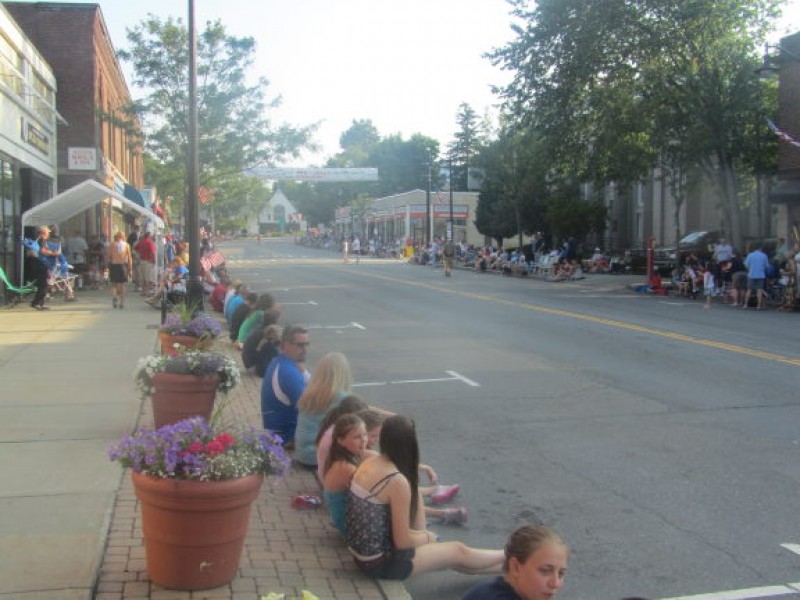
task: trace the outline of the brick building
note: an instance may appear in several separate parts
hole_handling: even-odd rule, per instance
[[[144,203],[137,191],[143,187],[143,162],[134,137],[127,132],[127,128],[110,121],[105,115],[124,117],[120,109],[132,101],[99,5],[94,3],[4,2],[4,6],[51,67],[58,83],[56,104],[66,123],[59,123],[57,134],[57,192],[62,192],[87,179],[93,179],[139,203]],[[86,235],[99,234],[111,235],[114,231],[127,229],[123,212],[114,209],[110,202],[105,202],[61,224],[63,229],[83,231]]]

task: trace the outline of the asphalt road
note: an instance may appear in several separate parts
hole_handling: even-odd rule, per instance
[[[578,600],[635,596],[670,598],[709,593],[711,598],[800,597],[798,589],[785,587],[799,579],[800,556],[790,544],[800,544],[797,489],[800,482],[800,315],[719,306],[703,311],[701,302],[641,296],[625,289],[619,278],[598,275],[579,282],[551,283],[458,272],[446,279],[441,270],[389,261],[364,260],[346,265],[333,253],[272,240],[223,243],[231,272],[259,291],[271,291],[284,306],[285,322],[307,323],[311,330],[310,365],[327,351],[343,351],[350,359],[358,392],[370,402],[416,419],[424,461],[435,467],[442,481],[463,485],[457,502],[469,507],[469,524],[459,527],[433,526],[446,539],[457,539],[474,546],[501,547],[508,533],[520,524],[537,520],[559,529],[571,548],[570,569],[561,597]],[[476,579],[455,573],[425,574],[406,582],[411,595],[418,600],[457,600]]]

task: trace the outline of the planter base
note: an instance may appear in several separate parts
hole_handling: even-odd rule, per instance
[[[132,481],[140,502],[148,573],[153,582],[166,588],[180,590],[203,590],[221,586],[232,580],[237,572],[247,530],[252,502],[257,499],[264,475],[253,475],[231,480],[208,482],[160,479],[132,472]]]
[[[194,416],[201,416],[208,422],[213,410],[219,376],[215,375],[204,377],[163,372],[154,374],[152,379],[154,390],[151,399],[155,429]]]

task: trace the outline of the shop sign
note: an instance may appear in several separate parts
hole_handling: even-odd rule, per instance
[[[49,156],[49,137],[43,132],[23,117],[21,120],[21,136],[23,140],[46,156]]]
[[[68,147],[68,170],[93,171],[97,171],[97,153],[96,148],[90,147]]]

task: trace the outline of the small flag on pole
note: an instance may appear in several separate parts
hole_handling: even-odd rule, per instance
[[[205,271],[209,271],[221,265],[225,262],[224,256],[220,252],[213,250],[201,257],[200,262]]]

